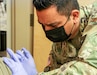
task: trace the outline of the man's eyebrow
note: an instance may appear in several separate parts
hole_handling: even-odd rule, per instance
[[[50,26],[56,26],[60,24],[60,22],[54,22],[46,25]]]
[[[52,22],[54,23],[46,24],[44,25],[51,26],[55,26],[61,23],[59,22]],[[38,19],[38,23],[41,24],[43,24],[39,21]]]

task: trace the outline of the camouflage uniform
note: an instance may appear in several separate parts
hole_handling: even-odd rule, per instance
[[[43,70],[45,71],[38,74],[39,75],[97,75],[97,46],[96,48],[97,44],[97,0],[92,5],[88,6],[81,7],[80,10],[81,15],[79,16],[81,16],[80,21],[81,19],[80,24],[80,29],[78,35],[73,39],[67,41],[55,43],[53,43],[52,49],[50,53],[49,58],[50,64]]]

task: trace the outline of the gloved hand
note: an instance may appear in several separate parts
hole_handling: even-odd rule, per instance
[[[36,75],[38,73],[36,69],[36,68],[33,57],[31,55],[29,51],[24,48],[21,49],[23,50],[17,50],[16,54],[21,63],[25,70],[28,74],[29,75]]]
[[[7,49],[8,55],[9,53],[10,58],[4,57],[3,56],[3,60],[8,67],[9,67],[12,72],[12,75],[28,75],[24,69],[22,65],[15,54],[13,52],[11,49]]]

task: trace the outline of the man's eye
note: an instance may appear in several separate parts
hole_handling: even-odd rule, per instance
[[[48,26],[54,27],[58,27],[58,24],[51,24]]]
[[[56,27],[56,25],[51,25],[52,27]]]

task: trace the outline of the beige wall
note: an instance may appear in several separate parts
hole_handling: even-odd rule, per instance
[[[33,40],[32,42],[33,36],[32,37],[33,32],[33,28],[34,27],[30,26],[30,15],[32,12],[31,5],[32,7],[31,2],[33,0],[12,0],[12,42],[11,46],[12,44],[12,49],[15,50],[21,49],[23,47],[28,48],[26,49],[30,50],[31,54],[32,52],[33,45],[32,47]]]
[[[36,14],[34,15],[35,18],[34,18],[34,59],[35,59],[36,66],[39,72],[43,71],[43,68],[47,65],[47,59],[48,59],[49,52],[51,50],[51,45],[52,43],[45,36],[44,32],[43,32],[41,25],[37,22],[37,17]],[[35,13],[35,12],[34,12]]]

